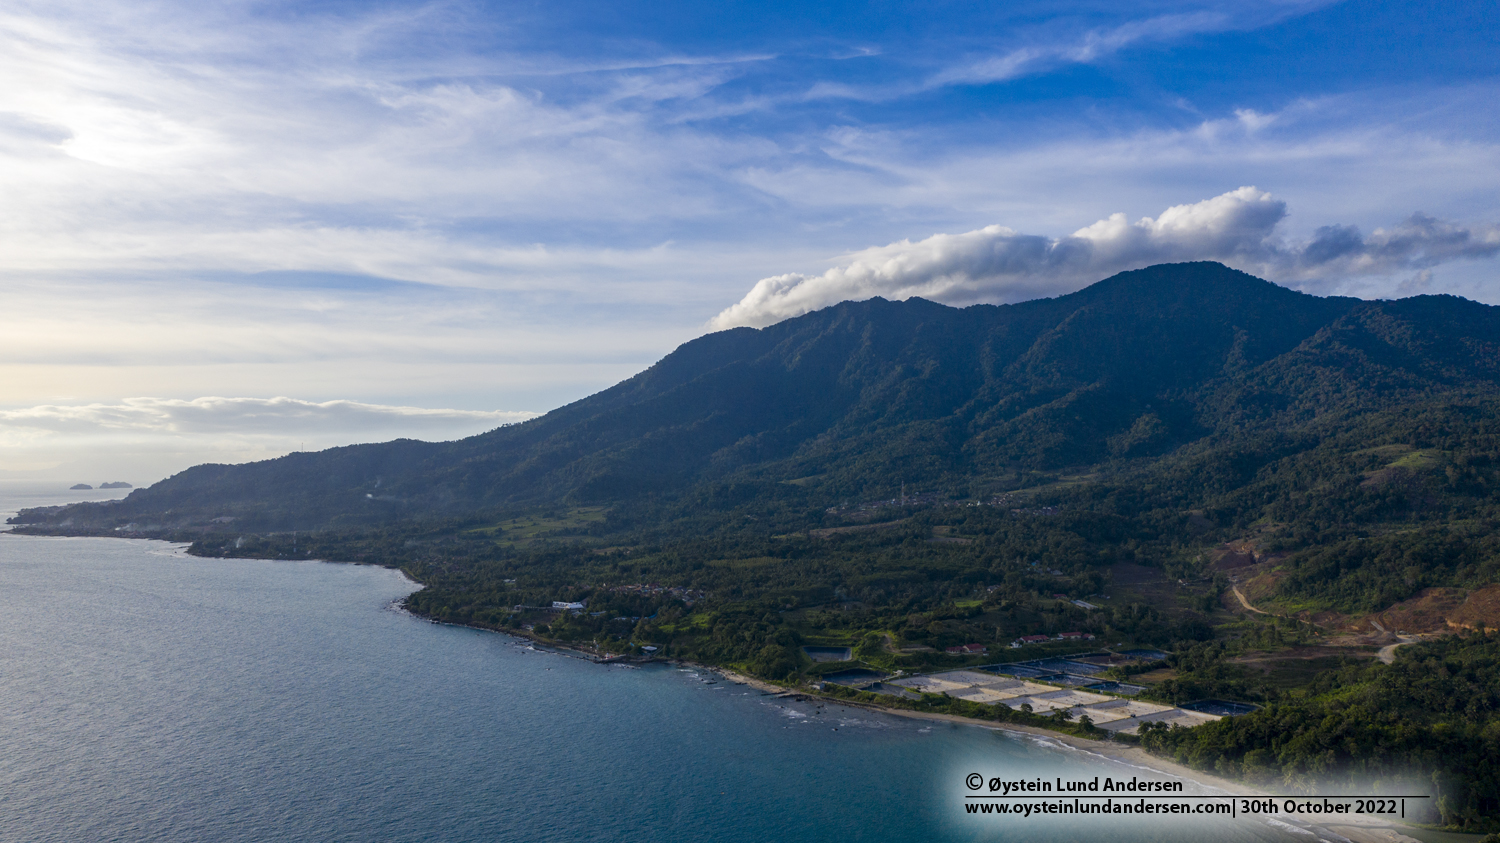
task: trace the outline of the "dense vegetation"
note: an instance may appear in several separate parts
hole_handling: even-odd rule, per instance
[[[650,643],[666,653],[795,681],[836,667],[809,662],[802,645],[846,645],[864,666],[917,670],[996,660],[944,653],[960,643],[1004,648],[1020,636],[1078,631],[1109,645],[1152,645],[1174,651],[1148,696],[1170,701],[1217,695],[1266,703],[1263,713],[1181,733],[1150,733],[1148,746],[1224,772],[1289,781],[1335,772],[1347,776],[1413,765],[1441,776],[1448,822],[1478,826],[1494,769],[1478,762],[1456,765],[1421,748],[1495,747],[1493,641],[1474,637],[1407,648],[1393,667],[1337,656],[1316,671],[1251,671],[1244,660],[1325,643],[1331,631],[1316,624],[1381,610],[1437,587],[1474,590],[1500,579],[1500,310],[1444,295],[1378,302],[1305,296],[1213,264],[1182,264],[1126,273],[1069,296],[1009,306],[953,309],[921,301],[847,303],[761,330],[737,329],[691,341],[639,376],[536,420],[454,443],[398,442],[295,455],[245,466],[200,466],[115,503],[26,511],[17,520],[25,531],[159,536],[193,541],[196,554],[327,558],[399,566],[424,585],[408,607],[430,617],[625,652]],[[1216,563],[1228,541],[1253,550],[1261,615],[1230,612],[1234,571]],[[1491,692],[1426,719],[1409,717],[1407,702],[1461,686]],[[1068,649],[1046,643],[1005,652],[1019,658]],[[586,612],[547,612],[552,601],[587,601]]]
[[[1251,715],[1226,719],[1191,729],[1168,729],[1149,723],[1142,733],[1142,744],[1192,766],[1270,786],[1295,786],[1316,780],[1324,787],[1342,785],[1367,792],[1408,779],[1414,770],[1429,771],[1437,798],[1435,808],[1447,824],[1472,829],[1486,829],[1500,813],[1500,634],[1491,633],[1443,639],[1404,647],[1394,665],[1355,661],[1317,675],[1308,685]]]
[[[211,528],[233,517],[233,530],[259,532],[378,524],[393,519],[438,518],[556,504],[613,506],[641,501],[675,502],[682,510],[718,512],[770,494],[815,507],[896,495],[901,484],[974,496],[1024,486],[1036,474],[1087,466],[1144,467],[1185,449],[1200,456],[1172,481],[1219,493],[1251,481],[1266,459],[1306,450],[1329,435],[1380,429],[1372,414],[1411,407],[1455,407],[1457,416],[1495,395],[1500,376],[1500,316],[1495,309],[1446,295],[1377,302],[1307,296],[1213,264],[1180,264],[1121,274],[1072,295],[1011,305],[954,309],[919,300],[849,302],[760,330],[736,329],[694,339],[633,379],[534,420],[453,443],[398,442],[342,448],[240,466],[198,466],[109,506],[77,506],[61,517],[76,524]],[[795,481],[794,494],[769,487]]]

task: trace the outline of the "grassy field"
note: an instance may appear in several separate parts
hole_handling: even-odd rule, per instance
[[[469,529],[467,533],[491,537],[499,544],[511,546],[523,546],[544,538],[550,539],[571,538],[582,540],[582,536],[573,535],[605,519],[608,507],[577,507],[560,514],[520,516],[483,527]]]

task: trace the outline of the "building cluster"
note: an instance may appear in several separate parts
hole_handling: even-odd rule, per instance
[[[967,645],[954,646],[945,648],[945,652],[949,654],[962,655],[984,655],[987,651],[987,645],[976,643],[966,644]]]
[[[700,590],[677,586],[666,587],[655,584],[632,584],[615,586],[610,589],[614,592],[636,594],[646,596],[666,596],[682,600],[686,605],[691,605],[695,602],[705,599],[709,596],[707,592]]]
[[[917,492],[887,499],[851,504],[847,503],[826,508],[828,514],[846,516],[859,513],[868,513],[889,508],[926,507],[971,507],[984,506],[1008,508],[1011,514],[1018,517],[1042,517],[1058,515],[1059,511],[1056,507],[1014,507],[1023,500],[1011,494],[997,494],[986,500],[951,500],[936,492]]]
[[[1088,633],[1076,632],[1063,632],[1055,636],[1037,635],[1022,636],[1014,641],[1009,645],[1013,649],[1022,647],[1027,645],[1045,643],[1051,641],[1068,641],[1072,642],[1094,640],[1094,636]]]
[[[995,665],[899,678],[860,679],[838,682],[858,689],[919,700],[923,694],[940,694],[981,705],[1002,706],[1031,713],[1064,712],[1072,719],[1087,717],[1094,725],[1110,733],[1136,734],[1149,722],[1190,727],[1255,710],[1255,706],[1223,700],[1208,700],[1176,706],[1130,699],[1146,687],[1098,678],[1105,668],[1100,664],[1058,659],[1049,659],[1017,664]]]
[[[1057,515],[1059,511],[1056,507],[1048,506],[1043,507],[1013,508],[1009,511],[1013,516],[1020,517],[1047,517]]]
[[[577,602],[565,601],[554,601],[548,606],[534,606],[519,604],[512,606],[512,612],[532,612],[541,611],[559,614],[565,612],[569,612],[573,614],[581,614],[587,606],[586,601]]]
[[[869,512],[889,508],[948,506],[977,505],[968,502],[945,500],[938,493],[932,492],[922,493],[918,492],[889,499],[872,501],[855,504],[846,504],[830,507],[826,511],[827,513],[845,515],[850,513]]]

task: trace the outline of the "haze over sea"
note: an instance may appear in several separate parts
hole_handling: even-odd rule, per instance
[[[422,622],[392,606],[415,587],[395,570],[321,562],[197,559],[172,544],[132,540],[40,538],[0,535],[0,841],[232,841],[793,840],[1071,840],[1101,833],[1099,824],[977,820],[961,814],[966,773],[1077,778],[1142,772],[1040,741],[986,730],[786,701],[679,666],[609,667],[535,650],[507,636]],[[123,496],[124,492],[62,492],[60,486],[0,482],[0,518],[27,506]],[[1202,840],[1204,828],[1160,821],[1124,833],[1116,823],[1107,839]],[[1285,838],[1270,826],[1215,826],[1215,843]]]

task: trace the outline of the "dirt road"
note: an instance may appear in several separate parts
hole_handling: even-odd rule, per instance
[[[1237,586],[1232,586],[1233,593],[1244,608],[1252,612],[1267,615],[1272,614],[1251,605]]]
[[[1377,652],[1377,657],[1382,663],[1389,664],[1394,662],[1396,648],[1408,644],[1417,642],[1419,639],[1414,636],[1402,636],[1399,642],[1390,644],[1383,647]]]

